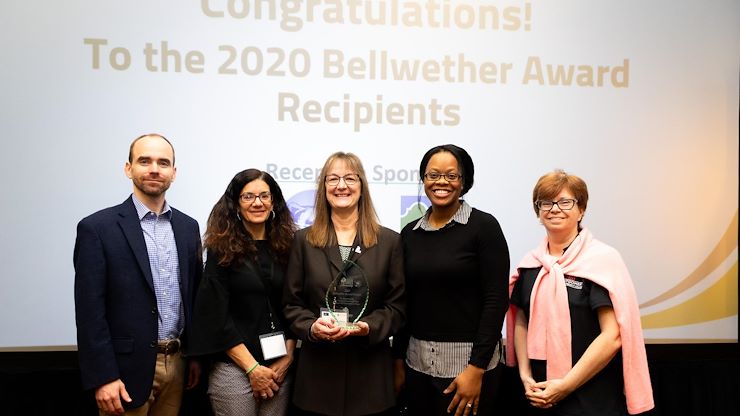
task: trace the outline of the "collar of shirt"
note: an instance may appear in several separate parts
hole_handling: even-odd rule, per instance
[[[463,224],[467,224],[472,210],[471,206],[465,201],[461,199],[461,205],[453,216],[443,228],[449,227],[455,223]],[[438,230],[431,226],[428,219],[433,207],[429,207],[423,217],[419,219],[413,229],[414,230],[420,229],[427,231],[433,231]]]
[[[141,221],[145,216],[150,213],[154,214],[156,216],[157,214],[152,212],[149,208],[145,206],[143,202],[142,202],[132,193],[132,199],[136,209],[138,217]],[[172,210],[165,200],[162,213],[160,215],[166,216],[166,218],[171,219],[172,214]]]

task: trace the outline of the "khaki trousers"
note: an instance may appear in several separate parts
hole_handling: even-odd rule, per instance
[[[130,409],[125,412],[125,416],[178,416],[179,410],[181,405],[185,378],[185,361],[179,352],[167,355],[158,352],[156,362],[154,379],[152,389],[148,398],[144,405],[134,409]],[[100,416],[108,416],[105,412],[99,411]]]

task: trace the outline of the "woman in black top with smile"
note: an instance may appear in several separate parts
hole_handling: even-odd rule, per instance
[[[209,378],[208,393],[215,415],[286,415],[290,395],[288,370],[292,362],[295,339],[286,332],[288,327],[283,317],[281,300],[284,270],[295,230],[295,226],[278,184],[268,173],[254,169],[248,169],[235,175],[210,214],[204,240],[208,254],[203,278],[196,301],[192,355],[210,355],[214,362]]]
[[[501,329],[508,302],[507,284],[509,269],[508,247],[498,222],[492,215],[471,207],[461,198],[473,187],[474,165],[466,150],[454,145],[442,145],[430,149],[423,157],[420,166],[424,190],[432,205],[422,218],[409,224],[402,230],[407,294],[407,324],[403,334],[396,337],[396,355],[405,358],[405,373],[402,359],[396,361],[396,387],[404,383],[411,415],[433,416],[450,414],[461,415],[493,415],[493,404],[501,375],[500,356]]]

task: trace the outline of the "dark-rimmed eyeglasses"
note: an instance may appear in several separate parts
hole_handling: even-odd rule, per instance
[[[539,200],[535,202],[536,207],[540,210],[545,211],[549,211],[553,209],[557,205],[560,210],[564,211],[569,210],[573,208],[577,202],[577,199],[562,199],[558,201],[553,201]]]
[[[333,187],[339,185],[340,180],[343,180],[347,186],[351,186],[357,184],[360,180],[359,175],[355,174],[347,174],[343,176],[334,175],[330,175],[325,178],[325,184]]]
[[[462,175],[454,172],[446,173],[441,173],[433,171],[424,174],[425,180],[436,181],[444,177],[446,181],[451,182],[455,182],[461,179]]]
[[[246,193],[240,194],[239,198],[242,202],[252,204],[258,197],[262,203],[270,203],[272,200],[272,194],[269,192],[262,192],[258,194],[248,192]]]

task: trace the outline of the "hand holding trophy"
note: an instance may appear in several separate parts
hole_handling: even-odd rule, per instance
[[[360,321],[368,303],[370,293],[367,279],[361,267],[351,260],[345,260],[343,268],[332,281],[326,293],[325,300],[327,309],[331,318],[340,326],[349,331],[351,335],[366,335],[369,329],[367,323]]]

